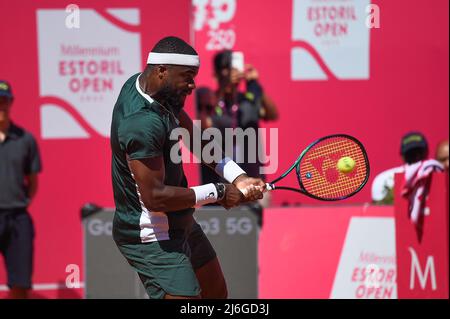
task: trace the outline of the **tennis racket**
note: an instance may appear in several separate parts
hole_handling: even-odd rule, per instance
[[[352,136],[341,134],[337,134],[320,138],[312,143],[302,152],[298,158],[290,168],[278,178],[267,184],[267,190],[287,190],[301,193],[312,198],[325,201],[334,201],[346,199],[354,195],[360,191],[368,181],[370,171],[370,167],[367,154],[361,142]],[[299,186],[298,188],[279,186],[278,183],[295,169]],[[344,173],[338,169],[337,164],[339,160],[344,157],[349,157],[354,160],[354,166],[351,172]]]

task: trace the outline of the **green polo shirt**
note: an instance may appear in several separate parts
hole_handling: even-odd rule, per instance
[[[112,151],[112,180],[116,210],[113,225],[113,236],[115,241],[120,244],[131,243],[143,243],[170,239],[184,232],[184,221],[192,219],[186,217],[194,212],[193,208],[175,212],[153,212],[146,208],[141,199],[139,189],[129,168],[128,161],[154,157],[163,156],[165,168],[165,184],[170,186],[187,187],[187,182],[183,169],[182,163],[175,163],[171,161],[170,156],[171,149],[175,147],[179,148],[178,140],[170,140],[169,137],[172,130],[179,126],[171,114],[165,110],[139,87],[138,78],[140,74],[136,74],[126,81],[114,106],[110,139]]]

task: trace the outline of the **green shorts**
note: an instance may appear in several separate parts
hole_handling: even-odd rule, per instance
[[[161,299],[167,294],[178,296],[196,296],[200,295],[200,286],[194,271],[216,257],[216,253],[200,226],[195,221],[190,228],[185,230],[185,235],[168,240],[147,243],[129,244],[118,244],[119,250],[138,274],[143,284],[148,295],[152,299]]]

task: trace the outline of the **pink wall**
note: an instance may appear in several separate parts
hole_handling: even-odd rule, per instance
[[[370,29],[369,58],[369,80],[356,79],[317,81],[291,81],[291,48],[300,46],[299,41],[292,41],[293,17],[293,1],[271,1],[236,1],[235,15],[214,30],[206,24],[196,32],[196,48],[201,53],[202,65],[197,85],[216,86],[212,77],[212,57],[215,51],[207,50],[208,43],[221,46],[210,34],[219,33],[225,34],[220,39],[237,50],[245,52],[245,61],[252,64],[259,70],[261,82],[267,92],[276,102],[280,111],[280,121],[268,123],[268,127],[279,128],[279,167],[281,171],[289,167],[299,154],[309,143],[322,136],[337,133],[346,133],[359,138],[366,147],[371,164],[372,172],[369,183],[362,192],[346,202],[370,202],[370,183],[377,174],[384,170],[401,164],[399,153],[400,137],[409,130],[420,130],[428,137],[433,155],[437,142],[449,136],[449,65],[448,16],[449,2],[445,0],[438,0],[429,5],[416,1],[400,0],[396,1],[380,0],[371,1],[379,6],[381,16],[380,29]],[[292,203],[298,202],[317,203],[313,200],[295,196],[287,192],[274,193],[274,203],[279,204],[285,201]],[[211,20],[215,16],[211,6],[206,9]],[[358,59],[362,53],[347,51]],[[329,37],[335,42],[346,37]],[[230,33],[235,35],[234,42],[227,37]],[[315,3],[309,0],[300,0],[301,3]],[[351,6],[359,1],[346,1]],[[353,36],[354,29],[349,29],[349,36]],[[320,4],[332,4],[332,1],[325,1]],[[289,181],[294,185],[295,179]]]
[[[373,1],[381,7],[381,28],[370,31],[370,80],[292,81],[290,77],[291,59],[291,48],[297,45],[292,39],[292,1],[247,1],[237,1],[236,14],[219,28],[234,30],[236,37],[234,48],[245,52],[247,62],[251,62],[258,68],[264,88],[277,103],[280,110],[280,120],[269,125],[279,128],[279,169],[287,167],[308,143],[323,135],[341,132],[356,136],[366,145],[373,169],[372,178],[380,171],[399,164],[398,147],[400,137],[406,130],[415,129],[423,131],[429,139],[433,151],[437,141],[448,135],[448,81],[448,0],[434,0],[432,6],[404,0],[390,1]],[[82,264],[81,227],[78,208],[86,202],[92,201],[104,206],[113,206],[110,176],[110,153],[108,139],[94,135],[87,139],[70,139],[46,140],[41,138],[40,119],[40,107],[44,100],[40,98],[36,24],[36,10],[42,8],[64,9],[64,5],[55,0],[27,1],[0,3],[3,24],[9,26],[0,30],[2,42],[2,62],[0,66],[0,78],[11,82],[16,96],[12,114],[14,120],[32,132],[38,139],[42,155],[44,170],[40,177],[40,190],[30,210],[34,218],[37,234],[35,244],[36,248],[35,283],[54,283],[65,281],[65,268],[67,264]],[[180,36],[188,40],[191,35],[189,18],[190,2],[185,0],[163,2],[138,0],[124,2],[117,0],[92,5],[92,1],[81,0],[76,3],[82,8],[139,8],[142,66],[149,48],[162,36],[171,34]],[[195,32],[196,45],[203,62],[197,85],[212,85],[210,61],[213,52],[205,50],[209,28]],[[314,203],[309,199],[282,192],[274,195],[274,203],[279,204],[285,201]],[[371,188],[367,187],[349,202],[363,202],[369,200]],[[191,185],[198,182],[196,165],[187,165],[187,172]],[[4,268],[0,265],[0,286],[6,282]],[[186,109],[193,115],[192,97]]]
[[[36,13],[38,9],[48,8],[64,10],[66,5],[54,0],[26,1],[10,3],[1,2],[2,23],[9,28],[2,28],[1,34],[2,44],[2,62],[0,66],[0,78],[8,80],[11,84],[16,97],[12,111],[12,117],[15,122],[31,131],[38,140],[43,162],[43,172],[40,176],[40,185],[38,194],[30,209],[35,222],[36,232],[35,248],[36,252],[34,278],[35,284],[50,283],[64,283],[67,275],[65,269],[68,264],[78,264],[82,268],[82,228],[80,218],[80,207],[87,202],[94,202],[105,207],[114,207],[110,171],[110,152],[109,139],[94,133],[89,139],[42,139],[40,128],[40,112],[43,101],[39,91],[38,49]],[[177,35],[189,41],[189,18],[190,2],[185,0],[161,2],[144,0],[97,2],[94,6],[91,1],[76,1],[81,9],[93,8],[100,11],[107,8],[138,8],[140,12],[140,24],[137,29],[141,40],[142,67],[145,64],[148,52],[161,37],[168,35]],[[0,267],[0,285],[6,284],[6,277],[2,260]],[[53,298],[57,295],[54,291],[42,291],[43,294]],[[93,129],[85,125],[82,116],[80,123],[91,133]],[[68,109],[70,114],[79,119],[76,111]],[[83,13],[79,19],[83,28]],[[114,83],[120,86],[124,83]]]
[[[390,256],[386,251],[395,250],[394,229],[390,232],[383,228],[377,228],[377,223],[372,223],[373,219],[385,219],[393,221],[393,206],[356,206],[341,206],[331,209],[323,207],[307,207],[273,208],[266,209],[264,213],[264,225],[261,232],[259,242],[259,263],[260,267],[259,284],[259,298],[327,299],[332,296],[334,284],[340,288],[340,293],[346,293],[339,298],[357,298],[360,283],[357,275],[352,279],[352,274],[355,270],[367,267],[370,262],[360,260],[360,256],[367,253],[383,257]],[[370,228],[377,230],[379,237],[370,239],[360,236],[355,240],[354,233],[358,229],[350,228],[351,222],[355,218],[369,221]],[[350,274],[344,278],[344,284],[337,284],[339,272]],[[382,237],[392,238],[388,245],[376,244]],[[342,258],[344,253],[349,254],[351,258]],[[351,251],[345,251],[346,244],[350,246]],[[380,283],[389,287],[393,283]],[[381,268],[389,266],[379,264]]]
[[[427,202],[428,213],[416,224],[412,223],[408,215],[408,201],[401,197],[401,186],[395,189],[396,198],[395,205],[396,233],[396,245],[398,276],[398,299],[449,299],[449,221],[448,174],[442,173],[435,173],[432,177],[430,191]],[[402,184],[404,180],[404,174],[395,174],[396,184]]]

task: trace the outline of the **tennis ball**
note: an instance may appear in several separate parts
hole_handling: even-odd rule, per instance
[[[337,164],[337,167],[340,172],[344,173],[348,173],[352,172],[355,166],[355,161],[350,157],[343,157],[341,158],[340,158]]]

